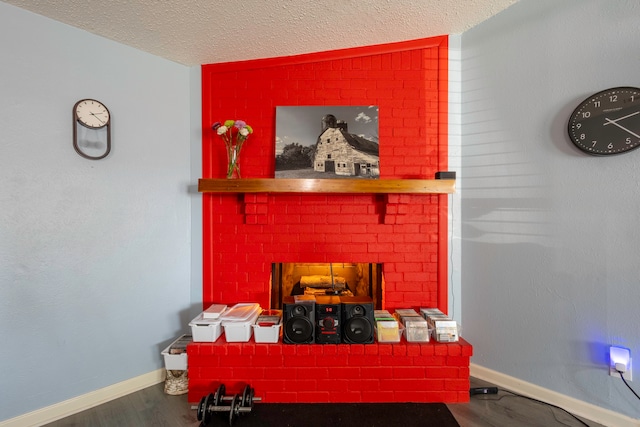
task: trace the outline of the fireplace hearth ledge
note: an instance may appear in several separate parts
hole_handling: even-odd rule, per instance
[[[316,344],[300,345],[279,343],[267,344],[250,342],[244,343],[227,343],[223,336],[213,343],[192,343],[187,346],[189,379],[188,402],[197,402],[204,396],[215,391],[220,384],[225,384],[228,394],[241,393],[245,385],[250,385],[265,403],[358,403],[375,402],[460,403],[469,401],[469,364],[474,348],[462,338],[456,343],[408,343],[404,339],[399,343],[349,344]]]

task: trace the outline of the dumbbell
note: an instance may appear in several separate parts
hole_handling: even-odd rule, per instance
[[[251,412],[254,401],[261,401],[260,397],[254,397],[254,390],[248,385],[243,389],[242,397],[237,394],[233,396],[224,396],[226,390],[224,384],[221,384],[214,394],[210,394],[202,398],[197,408],[197,419],[202,422],[200,426],[206,426],[211,420],[214,412],[229,412],[229,425],[232,426],[235,419],[240,415],[246,413]],[[222,401],[231,401],[230,405],[222,405]]]

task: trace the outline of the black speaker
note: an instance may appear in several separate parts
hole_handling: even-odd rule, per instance
[[[296,301],[293,297],[283,297],[283,343],[290,344],[305,344],[314,343],[315,337],[315,299],[303,300]]]
[[[341,301],[339,296],[318,295],[316,298],[315,313],[316,325],[315,329],[316,333],[316,343],[321,344],[337,344],[341,343]]]
[[[374,342],[374,305],[372,299],[364,296],[360,297],[355,296],[353,297],[341,297],[342,313],[342,338],[344,343],[356,344],[369,344]]]

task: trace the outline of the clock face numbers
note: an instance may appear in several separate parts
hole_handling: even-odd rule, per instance
[[[75,107],[75,115],[78,122],[86,127],[95,129],[104,127],[109,123],[110,115],[108,109],[99,101],[89,99],[85,99],[78,102]]]
[[[620,87],[610,89],[594,94],[582,102],[573,112],[568,123],[568,131],[570,139],[578,148],[587,153],[595,155],[605,155],[620,154],[640,147],[640,89],[631,87]]]

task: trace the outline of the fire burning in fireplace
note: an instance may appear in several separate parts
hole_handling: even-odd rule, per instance
[[[283,298],[298,295],[316,295],[363,296],[369,297],[373,300],[375,309],[382,309],[384,282],[382,264],[370,263],[350,263],[337,262],[333,263],[276,263],[272,264],[271,287],[271,309],[281,309]]]

